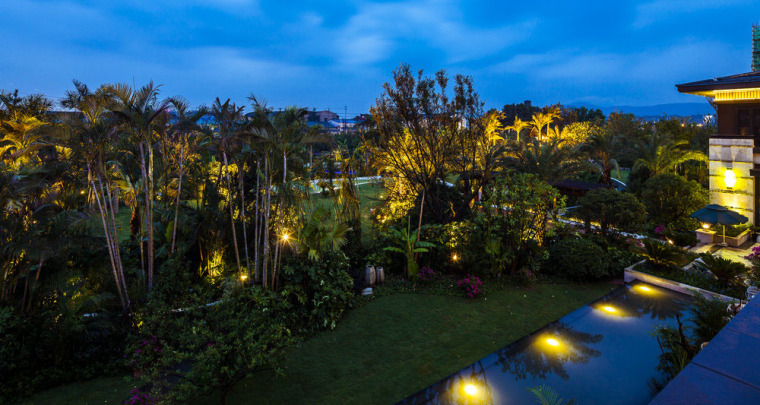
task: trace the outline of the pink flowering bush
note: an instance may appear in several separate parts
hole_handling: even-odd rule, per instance
[[[468,298],[474,298],[483,293],[482,288],[483,284],[479,277],[471,275],[467,275],[465,278],[458,281],[457,285],[464,290]]]
[[[751,264],[751,270],[748,274],[748,278],[751,284],[756,285],[760,285],[760,246],[757,246],[752,249],[752,251],[749,255],[745,256],[745,259],[749,260]]]
[[[141,341],[134,345],[135,349],[129,357],[129,363],[132,367],[136,376],[142,373],[142,371],[152,366],[160,357],[163,351],[163,344],[154,334],[151,337]]]
[[[425,266],[420,269],[418,274],[418,278],[422,281],[432,281],[436,276],[436,274],[434,270],[428,266]]]
[[[134,388],[136,389],[131,390],[129,399],[124,403],[130,405],[151,405],[157,403],[156,399],[147,393],[145,392],[141,392],[138,388]]]
[[[663,225],[658,225],[654,230],[655,234],[660,235],[664,235],[667,230],[665,226]]]

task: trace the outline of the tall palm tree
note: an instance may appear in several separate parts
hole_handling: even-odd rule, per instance
[[[190,138],[195,134],[199,133],[202,129],[198,123],[200,119],[209,112],[204,106],[193,112],[189,112],[189,103],[185,100],[178,97],[170,98],[170,102],[176,111],[177,117],[175,121],[169,129],[170,139],[174,143],[180,145],[180,155],[178,163],[178,174],[175,209],[171,242],[170,253],[174,253],[177,231],[179,224],[179,209],[181,202],[181,196],[183,180],[185,159],[187,158],[186,149],[191,143]]]
[[[110,144],[116,139],[117,131],[106,118],[106,108],[111,99],[108,90],[102,88],[91,94],[87,88],[78,88],[80,94],[76,97],[72,94],[69,98],[70,106],[76,108],[82,115],[83,119],[72,119],[74,150],[82,154],[87,165],[89,186],[96,201],[100,215],[116,286],[123,309],[127,311],[130,306],[130,302],[120,254],[119,243],[116,231],[117,227],[115,220],[114,207],[107,165]]]
[[[236,228],[234,218],[234,212],[232,200],[233,191],[229,173],[229,165],[228,152],[234,153],[240,146],[239,140],[241,135],[246,132],[250,124],[242,114],[244,107],[238,107],[228,99],[223,104],[218,97],[216,98],[210,110],[210,114],[214,117],[217,122],[218,130],[217,146],[223,157],[228,194],[228,203],[230,214],[231,228],[234,248],[238,272],[243,275],[238,245]]]
[[[109,108],[112,113],[121,119],[128,134],[133,135],[137,143],[137,149],[140,159],[140,168],[143,181],[145,199],[144,212],[147,242],[148,290],[152,289],[154,269],[154,235],[153,206],[155,198],[154,191],[155,186],[154,177],[154,156],[153,143],[157,133],[163,132],[157,126],[157,119],[160,115],[165,113],[170,103],[169,99],[158,101],[160,85],[156,85],[152,82],[138,89],[133,89],[124,84],[107,85],[106,89],[112,96],[112,102]]]
[[[592,161],[599,169],[602,175],[602,184],[611,184],[611,176],[613,168],[617,170],[618,177],[620,177],[620,172],[619,165],[615,157],[620,149],[617,135],[607,131],[594,132],[587,138],[586,142],[580,145],[580,151],[587,153]]]

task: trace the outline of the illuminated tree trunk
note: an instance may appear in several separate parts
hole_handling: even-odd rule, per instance
[[[174,253],[178,223],[178,217],[179,209],[181,201],[181,194],[183,175],[184,151],[184,141],[182,141],[180,152],[180,164],[179,168],[177,196],[176,200],[175,215],[173,226],[171,246],[170,253]]]
[[[242,227],[244,243],[244,249],[246,264],[246,276],[250,270],[250,265],[247,239],[246,220],[245,212],[246,212],[245,196],[244,177],[242,170],[238,170],[240,187],[241,199],[241,211]]]
[[[239,252],[237,240],[236,236],[236,232],[234,220],[234,212],[232,202],[232,190],[227,157],[225,150],[222,153],[224,161],[227,186],[228,194],[228,202],[230,214],[232,235],[235,254],[238,273],[242,272]]]
[[[268,263],[270,246],[269,239],[270,203],[271,205],[271,175],[269,172],[269,159],[268,155],[265,155],[265,172],[267,176],[265,180],[266,186],[264,207],[264,225],[262,230],[263,236],[263,248],[262,257],[263,261],[262,266],[262,282],[264,286],[267,286],[268,278]]]
[[[260,211],[259,207],[260,191],[260,161],[257,157],[256,168],[256,187],[255,189],[256,193],[255,206],[254,229],[254,276],[255,282],[259,282],[261,279],[259,263],[259,244],[260,240],[259,235],[259,223]]]

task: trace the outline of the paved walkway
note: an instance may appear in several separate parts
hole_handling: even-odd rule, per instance
[[[698,405],[717,404],[721,405],[736,404],[760,404],[760,299],[755,298],[729,322],[729,323],[653,400],[650,405],[681,404]]]
[[[696,247],[689,250],[690,252],[699,253],[704,253],[709,252],[716,256],[722,257],[733,261],[740,262],[748,266],[752,266],[750,262],[743,257],[749,255],[754,247],[760,246],[760,243],[755,243],[745,248],[726,247],[715,244],[708,244]]]

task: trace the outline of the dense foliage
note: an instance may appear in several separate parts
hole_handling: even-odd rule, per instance
[[[160,85],[105,84],[92,88],[78,81],[58,104],[42,96],[0,92],[0,352],[1,401],[16,400],[35,390],[104,373],[136,373],[148,384],[135,392],[135,400],[191,400],[213,389],[225,392],[245,375],[279,365],[283,353],[297,341],[335,324],[357,300],[356,289],[367,286],[361,271],[366,264],[382,265],[412,292],[434,279],[449,281],[456,294],[482,295],[491,282],[533,283],[543,272],[581,281],[617,276],[631,261],[630,243],[619,241],[616,231],[648,231],[662,224],[672,238],[689,230],[688,212],[706,200],[705,138],[713,129],[671,118],[648,124],[630,115],[561,106],[508,105],[501,111],[485,111],[470,77],[437,73],[431,78],[402,64],[358,130],[335,136],[307,123],[309,110],[295,106],[276,112],[251,94],[249,107],[221,99],[193,108],[181,97],[163,97]],[[578,228],[559,221],[567,200],[553,185],[562,180],[578,178],[611,186],[623,167],[632,167],[627,190],[596,189],[579,200],[578,214],[589,223],[599,222],[601,236],[588,226],[582,240]],[[650,256],[659,270],[670,271],[668,253],[651,246]],[[721,289],[737,288],[716,266],[712,281]],[[465,294],[453,286],[464,279]],[[374,176],[371,183],[359,184],[363,176]]]

